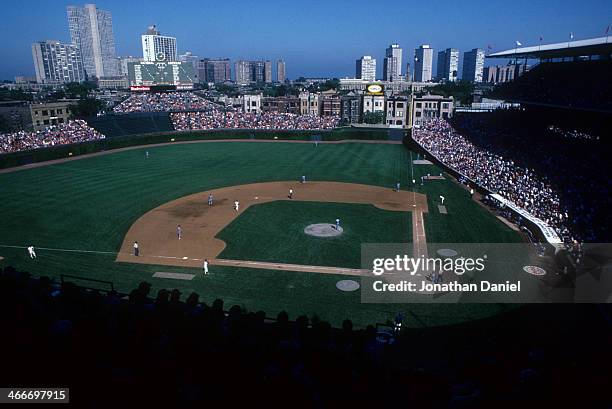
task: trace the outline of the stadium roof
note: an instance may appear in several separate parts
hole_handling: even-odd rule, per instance
[[[612,55],[612,37],[602,37],[598,38],[550,44],[544,44],[536,46],[520,47],[487,55],[486,58],[514,58],[545,59],[571,57],[602,55]]]

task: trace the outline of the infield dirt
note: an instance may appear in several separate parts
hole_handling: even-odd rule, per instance
[[[283,181],[232,186],[186,196],[164,204],[144,214],[131,226],[124,239],[116,261],[189,267],[200,267],[203,259],[207,259],[213,264],[227,264],[229,260],[221,261],[216,259],[226,246],[225,242],[215,237],[219,232],[252,205],[280,200],[370,204],[383,210],[412,212],[413,220],[420,220],[419,224],[413,226],[414,247],[417,255],[426,252],[425,237],[422,228],[422,214],[428,212],[426,195],[408,191],[397,192],[390,188],[359,184],[335,182],[314,182],[300,183],[296,181]],[[133,241],[138,241],[140,249],[140,257],[133,256]],[[209,192],[213,194],[215,203],[211,206],[207,205]],[[177,236],[177,224],[183,229],[181,241]],[[240,202],[240,209],[237,213],[233,208],[234,201]],[[289,189],[293,189],[293,199],[288,199]]]

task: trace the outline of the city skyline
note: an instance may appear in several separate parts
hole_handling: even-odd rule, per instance
[[[587,5],[554,2],[554,11],[563,11],[552,18],[553,1],[537,4],[521,2],[507,12],[499,14],[497,8],[487,12],[484,0],[461,6],[448,2],[442,15],[438,7],[416,6],[419,19],[411,19],[409,25],[400,17],[408,12],[408,6],[400,6],[398,12],[388,15],[382,10],[368,11],[368,22],[385,21],[384,25],[365,35],[350,17],[363,14],[367,8],[364,2],[356,2],[350,10],[342,9],[342,14],[335,13],[340,6],[326,4],[316,11],[289,5],[280,9],[273,20],[264,18],[265,11],[248,3],[241,7],[225,5],[209,5],[188,1],[169,12],[162,1],[136,1],[128,3],[108,0],[94,2],[98,8],[112,12],[117,56],[140,55],[140,37],[145,26],[156,24],[163,29],[163,33],[177,38],[180,54],[190,51],[202,58],[229,58],[233,60],[284,60],[288,65],[287,77],[353,77],[354,61],[362,55],[369,55],[382,62],[389,43],[398,43],[405,51],[404,60],[410,62],[413,58],[412,51],[421,44],[430,44],[435,52],[448,48],[457,48],[462,54],[474,48],[486,49],[489,44],[494,51],[512,48],[517,39],[524,45],[536,45],[541,35],[544,43],[568,40],[570,30],[576,39],[602,36],[612,14],[612,6],[605,1],[594,1]],[[83,2],[47,1],[31,1],[3,7],[7,22],[0,30],[7,30],[4,37],[11,39],[4,48],[3,63],[0,67],[0,79],[10,79],[18,75],[34,76],[30,45],[38,41],[55,40],[69,44],[70,35],[66,18],[66,8],[70,5],[82,6]],[[302,35],[313,26],[322,28],[315,37]],[[453,16],[466,16],[477,11],[477,23]],[[383,64],[378,64],[376,78],[382,78]],[[540,24],[546,18],[550,23]],[[242,21],[239,25],[231,22]]]

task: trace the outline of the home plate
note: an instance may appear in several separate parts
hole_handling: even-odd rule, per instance
[[[169,279],[186,280],[188,281],[193,279],[195,276],[195,274],[178,273],[168,272],[157,272],[153,274],[154,279],[155,278],[164,278]]]

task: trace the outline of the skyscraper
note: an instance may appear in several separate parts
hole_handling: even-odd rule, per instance
[[[414,80],[418,82],[427,82],[431,81],[432,77],[432,72],[433,50],[429,45],[424,44],[415,49],[415,69]]]
[[[271,83],[273,79],[272,78],[272,66],[271,61],[267,60],[266,60],[264,64],[264,81],[267,83]]]
[[[148,27],[147,31],[141,36],[144,61],[154,62],[157,61],[167,61],[171,62],[178,61],[176,38],[168,36],[162,36],[160,32],[157,29],[155,25],[153,25]]]
[[[243,84],[267,82],[267,70],[269,67],[270,83],[271,81],[271,62],[267,61],[255,61],[239,60],[235,62],[236,83]]]
[[[35,69],[37,82],[43,84],[56,84],[72,82],[84,82],[86,78],[80,51],[77,47],[71,44],[65,44],[52,40],[36,42],[32,44],[32,53]]]
[[[222,83],[231,80],[230,59],[204,59],[197,62],[197,67],[198,77],[200,82]]]
[[[402,50],[399,44],[391,44],[386,50],[386,56],[384,60],[383,71],[383,79],[386,81],[398,81],[402,79],[401,75],[402,63]]]
[[[483,50],[478,48],[476,48],[464,53],[463,72],[462,79],[473,82],[482,82],[483,78],[483,73],[485,54]]]
[[[95,4],[87,4],[84,7],[74,6],[67,6],[67,14],[72,45],[77,47],[80,51],[85,72],[88,77],[95,77],[99,78],[119,75],[119,68],[116,58],[115,43],[112,22],[112,17],[109,11],[100,10],[96,8]]]
[[[252,73],[251,80],[256,83],[259,83],[264,82],[265,78],[265,65],[264,61],[251,61],[251,67]]]
[[[128,75],[128,64],[131,63],[137,63],[142,61],[142,57],[126,56],[119,56],[121,57],[117,57],[117,58],[119,65],[119,75],[127,77]]]
[[[437,76],[436,76],[438,80],[447,81],[453,82],[458,80],[458,74],[459,52],[458,50],[450,48],[445,50],[438,53],[437,70]]]
[[[194,56],[192,52],[188,51],[187,50],[184,54],[178,55],[178,61],[181,62],[185,63],[189,63],[193,66],[193,71],[196,75],[197,77],[198,73],[198,65],[199,57],[195,55]],[[198,81],[201,82],[201,80],[198,75]]]
[[[251,81],[251,66],[250,61],[239,60],[235,62],[235,80],[237,84],[249,84]]]
[[[360,79],[371,81],[376,81],[376,60],[370,56],[364,56],[357,60],[356,61],[356,77]]]
[[[282,60],[278,60],[277,63],[277,82],[282,83],[284,83],[286,78],[285,69],[285,62]]]

